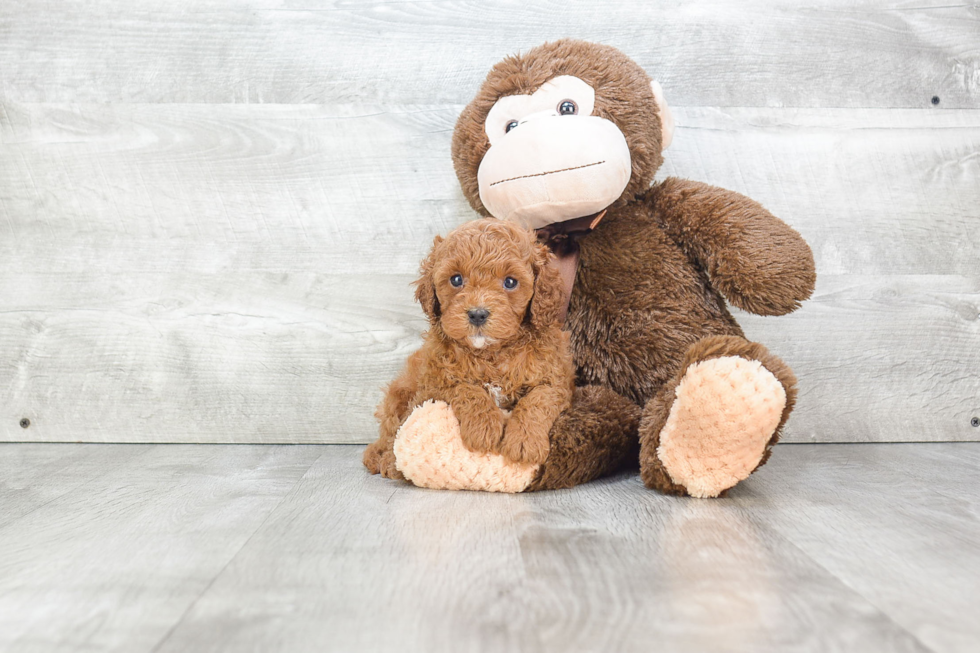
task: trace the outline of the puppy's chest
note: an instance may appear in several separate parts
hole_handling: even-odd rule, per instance
[[[507,390],[503,387],[488,381],[482,385],[499,409],[504,412],[508,413],[513,410],[519,399],[526,393],[526,389],[520,388]]]
[[[487,365],[482,371],[479,381],[497,407],[506,414],[510,412],[521,398],[529,392],[528,379],[521,376],[513,374],[514,361],[507,361],[493,366]]]
[[[537,375],[525,361],[504,357],[488,360],[483,359],[469,360],[466,365],[459,365],[464,373],[457,377],[459,382],[481,386],[489,398],[506,416],[536,383]]]

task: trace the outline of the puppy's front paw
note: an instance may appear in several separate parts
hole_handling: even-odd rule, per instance
[[[477,453],[483,453],[496,452],[500,444],[503,432],[503,425],[502,420],[499,416],[483,415],[476,415],[468,418],[460,418],[460,438],[467,449]]]
[[[548,430],[543,428],[539,425],[528,425],[522,420],[512,418],[505,428],[504,436],[498,452],[512,461],[538,465],[544,463],[548,456],[550,448]]]

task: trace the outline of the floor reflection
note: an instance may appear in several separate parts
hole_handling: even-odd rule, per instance
[[[736,507],[716,501],[683,501],[665,522],[660,553],[662,558],[666,595],[663,603],[667,624],[683,624],[685,649],[705,651],[752,650],[752,645],[761,643],[780,621],[783,608],[778,585],[774,580],[768,551],[758,530]]]

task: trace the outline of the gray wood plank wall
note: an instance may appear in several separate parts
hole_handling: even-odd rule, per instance
[[[970,419],[980,416],[980,5],[921,1],[896,3],[819,0],[806,6],[769,0],[732,3],[458,2],[104,1],[72,5],[45,0],[0,3],[0,440],[171,442],[366,442],[374,436],[372,408],[425,327],[408,285],[432,238],[473,216],[456,186],[448,151],[454,119],[492,64],[505,55],[565,35],[618,45],[662,82],[680,124],[662,171],[748,193],[799,230],[813,246],[820,276],[816,295],[799,313],[781,319],[740,315],[747,332],[785,358],[801,377],[800,405],[785,438],[792,441],[970,440],[980,438]]]

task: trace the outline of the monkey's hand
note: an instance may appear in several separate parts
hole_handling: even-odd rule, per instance
[[[513,493],[524,491],[536,477],[540,466],[512,462],[501,455],[490,453],[474,453],[463,445],[458,421],[449,405],[442,401],[429,401],[415,409],[399,431],[394,444],[394,451],[399,468],[410,482],[420,487],[435,489],[470,490]]]
[[[813,292],[816,276],[812,252],[799,233],[770,213],[758,203],[738,193],[701,183],[673,178],[669,178],[649,192],[648,197],[666,230],[685,251],[703,264],[713,285],[735,306],[758,315],[782,315],[797,309]]]

